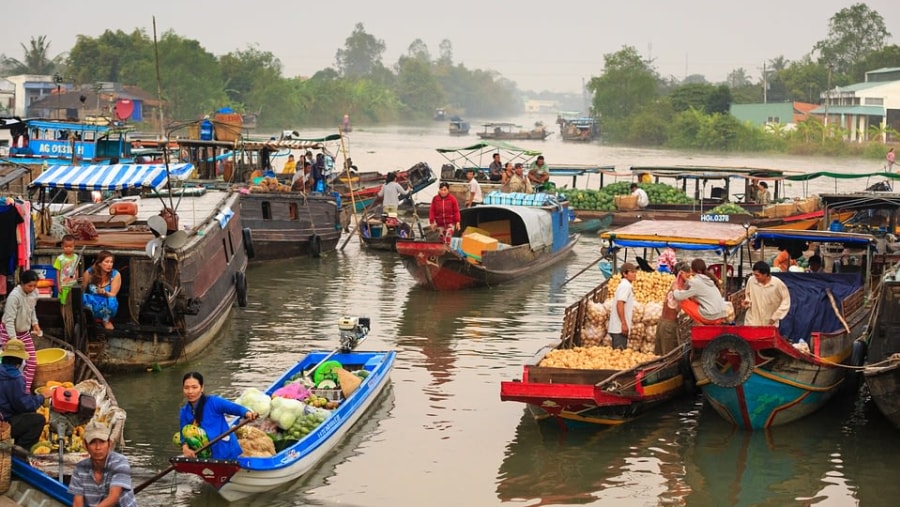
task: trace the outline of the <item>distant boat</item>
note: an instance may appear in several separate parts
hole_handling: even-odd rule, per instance
[[[435,110],[434,119],[436,121],[444,121],[446,118],[446,113],[444,109],[442,108],[438,108]]]
[[[450,118],[449,127],[449,135],[468,135],[470,130],[470,122],[462,120],[459,116],[454,116]]]
[[[520,126],[513,123],[508,123],[504,122],[498,123],[487,123],[483,124],[484,131],[477,134],[481,139],[500,140],[543,140],[552,133],[547,129],[541,121],[535,123],[535,127],[530,130],[522,130]]]

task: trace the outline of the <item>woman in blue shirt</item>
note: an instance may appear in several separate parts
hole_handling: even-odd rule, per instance
[[[231,415],[252,420],[256,419],[258,414],[238,404],[217,396],[204,394],[204,377],[198,372],[187,372],[183,378],[183,393],[188,402],[180,409],[180,429],[189,424],[195,424],[205,431],[210,442],[223,433],[227,432],[229,428],[225,415]],[[230,434],[218,442],[212,445],[211,459],[236,459],[242,452],[235,434]],[[187,457],[197,457],[195,452],[186,443],[182,432],[181,437],[183,455]]]

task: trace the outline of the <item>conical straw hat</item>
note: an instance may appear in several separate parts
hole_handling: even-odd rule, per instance
[[[348,398],[359,386],[362,383],[362,379],[342,368],[333,370],[336,371],[341,389],[345,398]]]

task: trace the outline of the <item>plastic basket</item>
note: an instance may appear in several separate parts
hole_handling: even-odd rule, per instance
[[[34,378],[32,384],[33,388],[37,388],[45,385],[48,381],[67,382],[74,382],[74,373],[75,355],[62,349],[51,349],[54,350],[63,350],[65,354],[64,358],[47,363],[41,363],[39,355]],[[40,354],[47,349],[43,349],[37,353]]]

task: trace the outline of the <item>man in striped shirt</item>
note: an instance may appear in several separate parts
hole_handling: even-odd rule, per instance
[[[110,428],[101,423],[91,422],[85,429],[83,438],[90,457],[77,463],[72,474],[68,492],[74,496],[73,507],[93,507],[101,504],[123,507],[137,507],[135,495],[132,489],[130,464],[124,456],[111,450]]]

